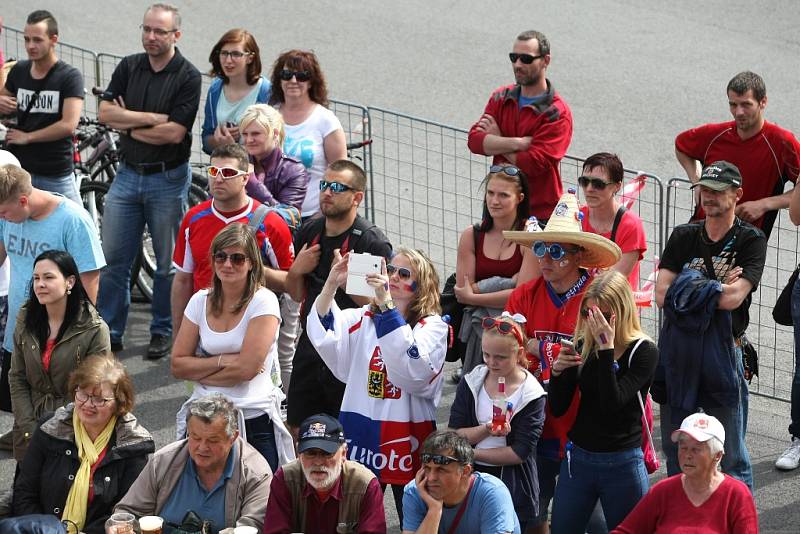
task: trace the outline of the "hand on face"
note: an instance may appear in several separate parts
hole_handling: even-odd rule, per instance
[[[614,336],[616,320],[616,315],[612,314],[609,322],[598,306],[593,306],[587,310],[588,315],[586,319],[587,324],[592,335],[600,349],[608,349],[614,347]]]
[[[424,467],[421,467],[418,471],[415,477],[416,486],[420,497],[429,509],[433,507],[439,507],[443,506],[443,501],[434,498],[427,490],[426,484],[427,482],[427,476]]]

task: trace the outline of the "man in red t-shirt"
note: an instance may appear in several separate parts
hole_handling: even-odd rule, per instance
[[[678,135],[675,140],[676,156],[693,184],[698,182],[701,169],[715,161],[724,160],[732,163],[738,167],[742,175],[744,193],[736,208],[736,216],[762,229],[768,239],[778,211],[789,207],[791,191],[783,193],[786,181],[795,183],[800,173],[800,145],[793,133],[765,120],[764,113],[767,103],[766,89],[763,79],[753,72],[746,71],[738,74],[728,84],[727,89],[730,111],[735,121],[700,126],[686,131]],[[699,204],[694,215],[695,220],[706,218]]]
[[[546,72],[551,59],[549,41],[540,31],[526,31],[518,36],[509,55],[513,67],[516,84],[502,87],[493,92],[480,119],[470,128],[468,139],[468,147],[472,153],[493,156],[493,164],[511,163],[523,171],[529,182],[531,191],[536,193],[529,196],[531,214],[541,221],[546,221],[562,193],[562,186],[559,168],[560,161],[565,155],[571,140],[573,127],[571,111],[546,78]]]
[[[506,303],[506,310],[513,314],[520,313],[526,317],[525,332],[528,339],[526,346],[530,372],[546,387],[549,381],[553,362],[557,359],[563,340],[572,341],[583,295],[593,278],[587,269],[611,267],[621,259],[620,247],[604,237],[594,233],[582,231],[577,200],[573,189],[561,197],[543,231],[525,232],[503,232],[506,239],[532,247],[541,271],[541,276],[514,289]],[[547,402],[544,427],[537,446],[537,474],[539,482],[539,515],[536,526],[536,532],[546,532],[547,509],[554,493],[556,481],[568,434],[577,414],[577,393],[567,412],[562,417],[554,417]]]
[[[249,224],[257,209],[261,204],[247,196],[245,188],[248,178],[249,161],[247,153],[239,143],[220,146],[212,153],[209,171],[209,185],[213,198],[195,206],[184,216],[176,240],[173,261],[176,271],[172,286],[171,299],[173,327],[177,333],[181,324],[185,307],[194,292],[210,286],[213,274],[209,254],[212,241],[219,231],[229,224],[236,223]],[[274,211],[269,211],[256,229],[256,237],[264,260],[266,285],[278,294],[283,292],[287,272],[293,262],[294,256],[291,232],[283,218]]]

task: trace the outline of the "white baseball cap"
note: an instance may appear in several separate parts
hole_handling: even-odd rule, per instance
[[[0,150],[0,165],[12,164],[16,166],[21,168],[21,165],[18,159],[11,152],[4,150]]]
[[[725,431],[723,426],[718,419],[705,413],[699,412],[686,417],[683,421],[680,428],[676,430],[670,435],[673,442],[677,442],[680,434],[685,433],[697,441],[704,442],[716,437],[724,446],[725,438]]]

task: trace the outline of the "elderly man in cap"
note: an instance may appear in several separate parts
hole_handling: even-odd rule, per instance
[[[656,303],[665,313],[659,340],[660,360],[652,392],[655,399],[662,404],[661,419],[662,447],[667,458],[668,475],[679,473],[677,449],[669,437],[683,419],[700,408],[719,419],[725,429],[727,438],[721,465],[724,472],[744,482],[752,489],[753,478],[749,455],[745,444],[748,404],[748,391],[745,379],[756,370],[749,358],[743,363],[743,352],[753,354],[744,334],[748,324],[751,295],[758,285],[765,264],[767,243],[763,231],[735,216],[736,205],[743,195],[741,174],[736,166],[726,161],[717,161],[707,166],[696,185],[706,217],[704,221],[676,226],[662,253],[656,286]]]
[[[299,426],[298,459],[283,466],[277,471],[271,485],[270,496],[266,512],[264,534],[299,532],[329,533],[346,532],[371,533],[386,533],[386,526],[381,487],[374,473],[357,462],[347,460],[347,445],[342,426],[338,420],[326,414],[319,414],[306,418]]]
[[[526,317],[525,330],[529,340],[526,347],[530,364],[529,369],[546,388],[549,382],[552,365],[560,351],[562,341],[571,342],[578,316],[582,295],[591,282],[593,269],[610,267],[619,261],[622,253],[617,245],[601,235],[582,231],[581,220],[575,191],[571,189],[562,195],[543,231],[504,232],[505,238],[531,247],[540,267],[542,276],[515,288],[509,298],[505,309],[511,313],[520,313]],[[535,532],[547,532],[547,511],[554,492],[561,461],[564,456],[567,433],[576,417],[578,404],[574,399],[568,410],[562,417],[553,417],[548,400],[543,433],[538,443],[537,458],[537,474],[539,481],[538,523]],[[592,518],[592,524],[599,522],[599,518]]]

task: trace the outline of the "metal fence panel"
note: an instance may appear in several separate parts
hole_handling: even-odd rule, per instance
[[[747,332],[748,338],[758,349],[760,374],[750,385],[750,391],[760,395],[786,401],[790,400],[791,385],[794,374],[794,341],[792,328],[776,324],[772,317],[772,310],[779,295],[798,262],[798,231],[790,221],[786,210],[780,210],[768,244],[766,264],[758,289],[753,293],[750,309],[750,322]],[[677,225],[687,222],[692,214],[694,205],[689,180],[682,178],[674,178],[668,182],[667,192],[665,236],[669,234]]]

